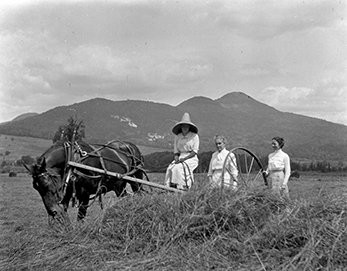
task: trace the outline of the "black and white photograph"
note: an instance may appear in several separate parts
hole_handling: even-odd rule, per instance
[[[239,270],[276,271],[347,270],[347,262],[347,1],[339,0],[4,0],[0,2],[0,270]]]

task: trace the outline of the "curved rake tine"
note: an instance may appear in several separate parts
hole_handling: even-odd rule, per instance
[[[256,181],[261,174],[262,174],[261,169],[260,169],[256,175],[255,179]]]
[[[249,167],[249,169],[247,173],[247,178],[249,181],[249,177],[253,166],[254,158],[252,157],[251,163]]]
[[[243,183],[243,184],[247,186],[247,182],[246,181],[241,173],[242,173],[241,163],[240,160],[241,162],[240,154],[237,154],[235,155],[236,159],[236,166],[234,162],[235,161],[232,161],[233,165],[237,168],[240,173],[238,177],[240,178]]]
[[[258,157],[253,153],[247,149],[243,147],[236,147],[231,150],[225,160],[223,167],[223,173],[227,172],[231,175],[231,170],[226,167],[227,163],[227,158],[232,154],[236,156],[232,161],[233,166],[237,168],[239,172],[238,177],[238,183],[243,185],[248,188],[256,182],[260,175],[261,175],[264,180],[266,186],[266,180],[264,176],[261,172],[263,168],[261,163]],[[258,171],[257,166],[261,169]],[[250,158],[247,157],[250,156]]]
[[[231,175],[229,176],[232,176],[232,173],[230,169],[228,168],[226,168],[227,172]],[[232,180],[235,181],[238,183],[240,183],[236,180]]]
[[[244,160],[245,166],[245,170],[248,174],[248,166],[247,162],[248,158],[247,160],[247,156],[248,155],[244,154],[244,158],[245,162]]]

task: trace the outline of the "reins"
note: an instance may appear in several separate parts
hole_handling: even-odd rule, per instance
[[[186,162],[185,163],[183,160],[182,165],[184,172],[184,180],[186,184],[186,188],[188,189],[190,188],[188,184],[188,179],[187,176],[189,177],[190,179],[191,177],[191,185],[193,185],[194,179],[193,181],[191,171],[190,169]],[[188,175],[187,174],[187,170],[188,171]]]

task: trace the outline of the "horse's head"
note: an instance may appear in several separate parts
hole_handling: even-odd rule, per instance
[[[63,176],[66,160],[67,149],[64,148],[64,143],[59,141],[60,142],[57,142],[49,148],[40,156],[39,161],[43,161],[40,163],[38,163],[38,166],[42,166],[42,162],[44,161],[44,166],[48,169],[53,167],[62,178]],[[41,169],[44,170],[44,168]]]
[[[43,201],[45,207],[47,211],[48,215],[62,222],[61,219],[65,220],[67,214],[64,210],[59,204],[63,197],[64,188],[62,179],[60,175],[52,168],[46,168],[46,161],[44,158],[39,162],[30,166],[23,164],[32,176],[33,180],[33,186],[39,193]]]

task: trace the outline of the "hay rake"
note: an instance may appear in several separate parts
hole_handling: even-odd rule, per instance
[[[235,166],[238,170],[238,185],[248,188],[252,186],[260,186],[264,185],[267,186],[267,180],[265,175],[263,172],[263,167],[260,160],[254,153],[247,149],[243,147],[237,147],[230,150],[226,158],[223,166],[222,177],[222,189],[225,185],[224,180],[225,173],[229,171],[227,165],[228,158],[234,154],[236,159],[236,163],[231,159]],[[114,172],[109,171],[105,172],[104,170],[79,163],[71,161],[67,163],[70,167],[75,168],[89,170],[98,173],[104,174],[122,179],[139,183],[145,185],[164,190],[172,192],[184,193],[186,191],[178,189],[136,178]]]
[[[238,185],[244,186],[244,187],[248,188],[252,186],[260,186],[264,185],[267,186],[268,184],[265,173],[263,173],[264,169],[262,164],[260,160],[254,153],[247,149],[243,147],[237,147],[230,150],[224,162],[222,173],[222,189],[225,185],[224,179],[226,172],[230,173],[227,164],[229,160],[231,160],[233,164],[238,170]],[[236,161],[235,163],[233,159],[230,159],[234,153]]]

